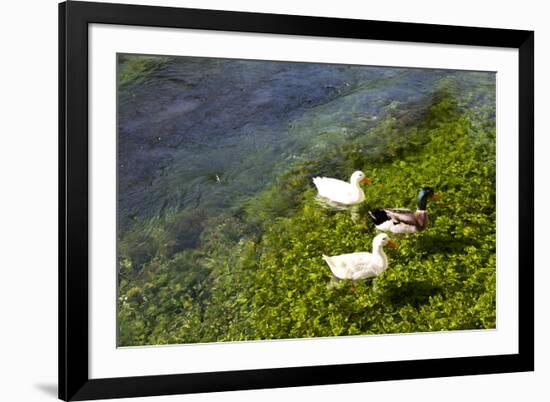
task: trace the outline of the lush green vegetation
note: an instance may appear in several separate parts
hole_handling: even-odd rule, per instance
[[[467,99],[457,101],[450,86],[444,84],[430,106],[412,122],[402,110],[391,113],[367,133],[359,133],[337,147],[326,147],[309,160],[294,163],[264,191],[222,213],[210,215],[207,210],[171,211],[161,218],[136,223],[119,238],[120,275],[119,286],[119,345],[158,344],[429,331],[483,328],[494,328],[496,323],[495,198],[495,142],[494,105],[472,109],[467,107]],[[346,281],[331,285],[331,273],[320,255],[370,250],[375,230],[368,218],[367,209],[377,207],[416,207],[416,195],[421,186],[432,185],[443,199],[429,203],[430,225],[426,232],[397,238],[398,250],[387,250],[390,268],[376,279],[357,284],[357,295]],[[345,178],[355,169],[362,169],[375,182],[365,190],[367,200],[353,219],[350,211],[334,211],[319,207],[311,181],[312,175],[321,174]]]

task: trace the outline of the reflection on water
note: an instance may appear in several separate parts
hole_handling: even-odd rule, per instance
[[[320,206],[320,207],[329,211],[348,211],[351,215],[352,220],[356,223],[360,222],[359,221],[359,205],[348,205],[337,202],[321,196],[317,195],[315,199],[316,204]]]
[[[341,211],[353,211],[357,212],[359,207],[356,205],[348,205],[340,203],[319,195],[315,196],[315,202],[323,208],[330,210]]]

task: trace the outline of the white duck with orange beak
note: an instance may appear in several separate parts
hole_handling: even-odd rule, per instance
[[[314,177],[313,182],[317,189],[319,196],[323,197],[333,202],[345,205],[353,205],[361,203],[365,200],[365,195],[363,189],[361,188],[361,184],[370,184],[373,182],[361,171],[356,171],[352,174],[349,182],[332,178],[320,177]]]
[[[362,280],[377,276],[384,272],[388,267],[388,259],[384,251],[384,245],[392,248],[396,248],[396,244],[391,240],[387,234],[383,233],[378,235],[373,239],[372,246],[372,253],[366,252],[360,252],[331,256],[323,255],[323,258],[330,268],[334,276],[339,279],[345,279],[353,281]]]

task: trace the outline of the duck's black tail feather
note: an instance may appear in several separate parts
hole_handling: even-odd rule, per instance
[[[384,209],[375,209],[377,210],[370,211],[368,212],[373,221],[375,225],[379,225],[391,219],[390,218]]]

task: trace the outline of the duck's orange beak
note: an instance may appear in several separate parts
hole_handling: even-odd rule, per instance
[[[397,244],[392,240],[389,240],[387,243],[387,245],[389,248],[396,249],[398,248]]]
[[[370,185],[372,184],[372,180],[370,178],[366,177],[360,182],[364,184]]]
[[[441,198],[439,194],[435,194],[431,197],[435,200],[440,200]]]

